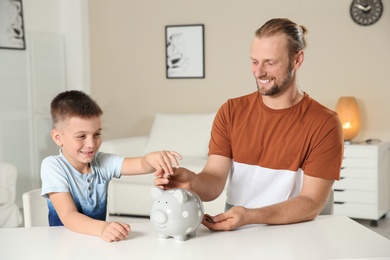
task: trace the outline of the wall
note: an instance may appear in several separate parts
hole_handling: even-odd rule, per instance
[[[64,36],[65,42],[67,81],[68,89],[76,89],[83,90],[89,93],[90,91],[89,37],[88,8],[88,0],[23,0],[24,21],[26,33],[43,32],[56,33]]]
[[[376,138],[390,140],[390,120],[382,116],[390,114],[390,106],[388,100],[390,93],[390,6],[390,0],[383,0],[384,12],[380,20],[374,25],[365,27],[355,24],[350,17],[349,10],[351,0],[337,0],[321,1],[301,0],[283,1],[248,0],[239,2],[230,0],[196,1],[170,0],[158,1],[95,0],[89,1],[92,93],[104,110],[104,134],[107,139],[148,133],[155,112],[174,113],[196,113],[216,111],[227,98],[234,97],[255,91],[255,83],[250,71],[249,47],[255,30],[271,17],[287,17],[306,26],[309,30],[305,62],[298,75],[301,88],[326,106],[334,109],[339,96],[353,95],[357,98],[362,110],[363,127],[357,139]],[[165,40],[164,31],[166,25],[203,23],[205,27],[206,79],[165,79]]]
[[[89,56],[88,11],[87,0],[23,0],[23,17],[26,36],[26,50],[18,50],[0,49],[1,68],[0,79],[1,104],[0,111],[0,160],[13,164],[18,168],[17,191],[16,201],[21,208],[23,192],[40,187],[40,165],[43,158],[47,156],[58,152],[58,148],[51,139],[50,135],[51,123],[49,111],[50,100],[60,91],[71,88],[89,91]]]

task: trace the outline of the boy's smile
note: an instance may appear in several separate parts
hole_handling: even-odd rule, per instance
[[[81,173],[90,173],[89,163],[91,162],[101,146],[101,117],[94,117],[86,119],[78,117],[71,117],[60,123],[59,129],[52,130],[52,135],[55,142],[62,147],[62,153],[69,162]]]

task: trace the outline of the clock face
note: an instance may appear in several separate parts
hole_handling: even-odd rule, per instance
[[[379,20],[382,14],[383,10],[383,6],[381,0],[353,0],[351,5],[350,8],[350,13],[352,18],[357,24],[366,26],[369,25],[373,24]]]

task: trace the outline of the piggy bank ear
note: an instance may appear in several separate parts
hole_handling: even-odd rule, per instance
[[[179,189],[175,191],[173,195],[174,197],[178,199],[179,203],[183,203],[187,201],[188,201],[188,197],[186,192],[182,190]]]
[[[154,186],[151,190],[151,192],[153,199],[155,199],[163,193],[163,190],[159,188],[155,187]]]

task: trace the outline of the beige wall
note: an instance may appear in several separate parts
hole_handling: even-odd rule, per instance
[[[78,89],[90,93],[90,82],[89,33],[88,4],[88,0],[23,0],[23,15],[26,34],[43,33],[51,33],[63,35],[65,47],[66,71],[66,83],[69,89]],[[30,48],[27,45],[27,50]]]
[[[91,93],[104,109],[104,130],[106,139],[109,139],[148,133],[155,113],[196,113],[216,111],[226,99],[249,93],[256,89],[250,70],[249,49],[254,30],[272,17],[287,17],[307,27],[309,31],[305,62],[298,75],[301,88],[326,106],[334,108],[339,96],[353,95],[357,98],[362,110],[363,127],[357,139],[376,138],[390,141],[390,0],[383,0],[384,12],[381,19],[376,24],[367,27],[359,26],[351,20],[349,12],[350,0],[330,0],[326,1],[298,0],[285,1],[281,0],[268,1],[254,0],[237,1],[219,0],[199,0],[195,1],[175,0],[154,1],[104,0],[89,0],[91,64]],[[205,25],[206,79],[165,79],[165,46],[164,31],[166,25],[190,24],[201,23]]]

